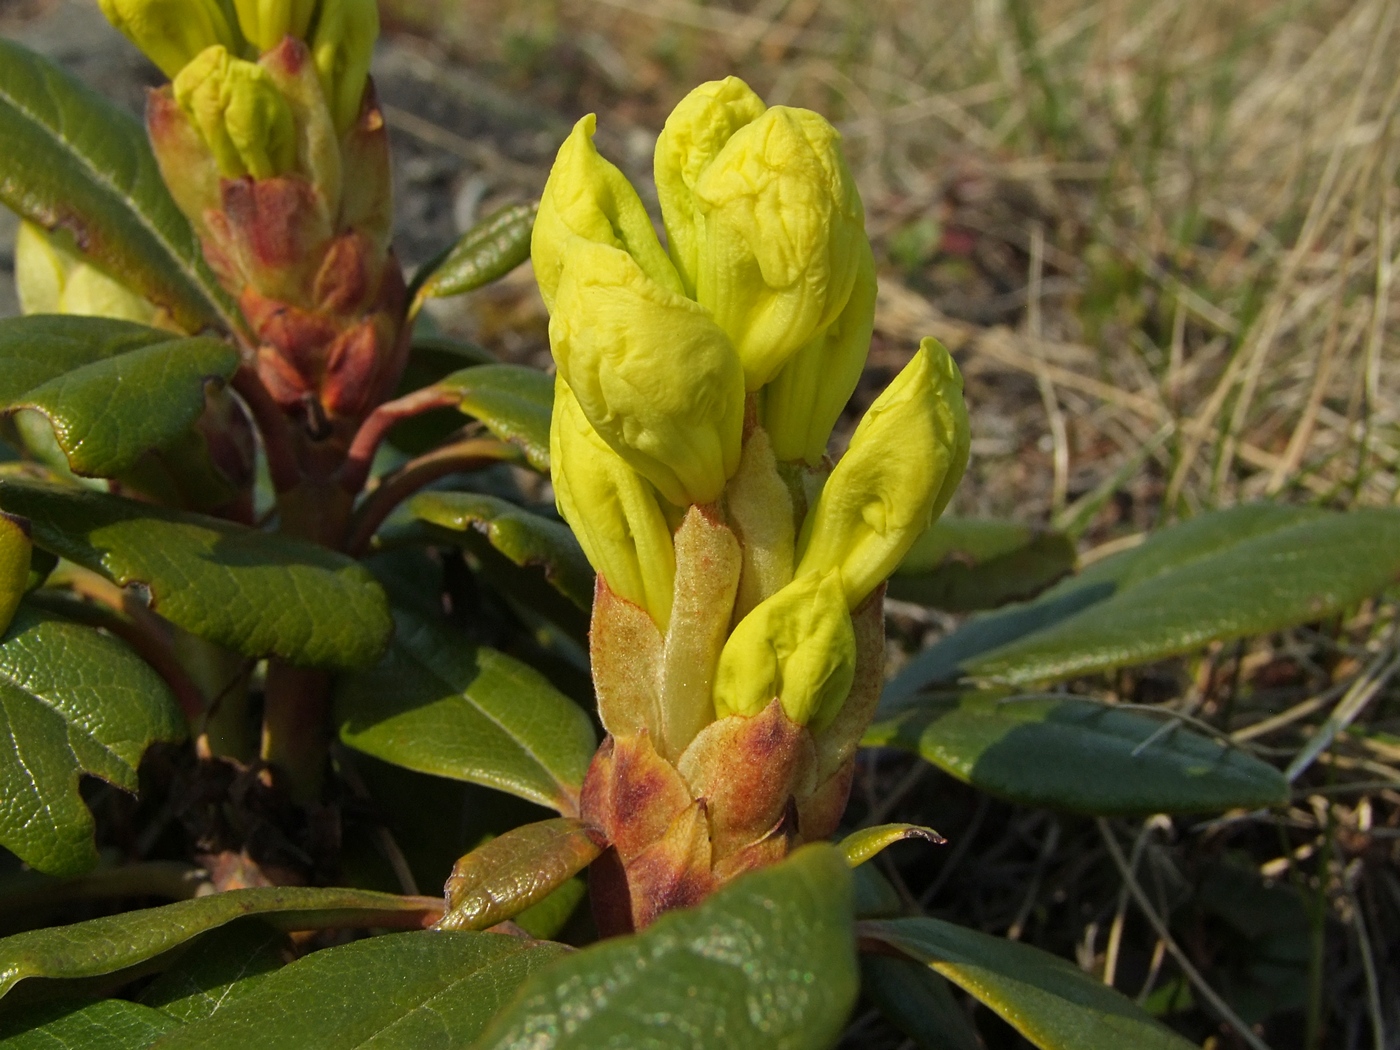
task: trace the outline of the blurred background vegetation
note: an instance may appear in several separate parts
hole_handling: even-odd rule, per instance
[[[1338,507],[1400,504],[1400,283],[1395,280],[1400,244],[1400,2],[1381,0],[381,0],[386,30],[375,73],[396,143],[399,254],[412,268],[495,207],[539,193],[555,147],[576,117],[598,111],[600,148],[646,188],[654,139],[669,108],[699,80],[737,73],[769,101],[817,108],[842,129],[881,266],[881,290],[867,381],[850,409],[851,422],[928,333],[943,338],[964,368],[974,436],[972,463],[953,510],[1062,527],[1089,561],[1139,542],[1145,530],[1211,508],[1265,498]],[[1232,1030],[1203,1010],[1163,938],[1136,912],[1094,822],[992,801],[914,759],[875,753],[859,774],[854,814],[932,824],[951,839],[940,851],[904,845],[883,870],[908,905],[1050,948],[1136,997],[1192,1038],[1220,1047],[1400,1047],[1400,698],[1392,681],[1396,609],[1386,599],[1355,617],[1090,683],[1102,696],[1170,705],[1287,762],[1347,685],[1371,673],[1379,696],[1283,812],[1114,823],[1133,848],[1133,876],[1169,922],[1174,945],[1252,1028]],[[48,53],[134,109],[156,74],[102,22],[90,0],[0,0],[0,30]],[[430,322],[519,362],[548,363],[543,307],[526,268],[472,298],[437,302]],[[954,617],[893,603],[891,669],[954,625]],[[865,1012],[846,1045],[879,1048],[917,1045]],[[1007,1027],[982,1022],[989,1047],[1021,1046]]]

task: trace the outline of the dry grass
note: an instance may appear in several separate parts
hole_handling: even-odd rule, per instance
[[[457,54],[568,116],[598,108],[623,161],[644,174],[650,137],[677,96],[696,80],[737,71],[771,100],[815,106],[839,122],[864,190],[871,230],[889,262],[875,364],[897,363],[918,335],[934,332],[964,349],[980,428],[978,480],[962,497],[968,509],[1055,513],[1151,445],[1144,473],[1159,483],[1145,495],[1156,518],[1278,493],[1339,504],[1396,500],[1400,439],[1396,409],[1400,370],[1384,368],[1385,349],[1400,320],[1394,283],[1400,39],[1394,3],[1177,2],[980,0],[933,4],[891,0],[763,0],[747,10],[675,0],[601,0],[518,3],[405,0],[404,18],[431,18],[436,39],[453,41]],[[1021,419],[1019,375],[1035,387],[1040,419]]]

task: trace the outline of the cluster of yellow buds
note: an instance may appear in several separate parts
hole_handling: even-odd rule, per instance
[[[146,121],[165,182],[200,237],[206,258],[224,286],[237,298],[258,345],[258,373],[275,399],[290,411],[308,409],[347,429],[393,388],[403,363],[404,279],[389,247],[391,212],[387,137],[369,80],[370,58],[379,27],[376,0],[98,0],[106,17],[171,78],[172,83],[150,94]]]
[[[556,501],[599,574],[590,639],[600,717],[609,733],[584,784],[583,811],[613,842],[616,877],[595,879],[595,906],[610,929],[643,925],[662,910],[695,900],[720,882],[834,831],[848,797],[855,750],[878,697],[883,661],[883,582],[947,503],[967,463],[968,433],[959,372],[944,347],[929,339],[869,410],[834,467],[826,445],[865,365],[873,322],[876,276],[858,194],[831,125],[810,110],[766,106],[743,82],[733,77],[696,88],[673,112],[656,144],[655,178],[668,244],[664,248],[634,187],[594,149],[594,117],[581,119],[560,150],[541,201],[531,249],[557,369],[550,458]]]

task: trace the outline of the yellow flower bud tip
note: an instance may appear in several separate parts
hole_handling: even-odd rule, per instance
[[[798,575],[839,570],[850,608],[856,608],[898,565],[913,544],[945,506],[966,466],[969,437],[960,373],[947,350],[934,339],[925,339],[911,361],[872,405],[852,437],[849,448],[831,474],[804,523],[799,542]]]
[[[378,0],[323,0],[310,41],[313,58],[320,76],[325,97],[337,131],[343,135],[358,117],[363,102],[374,45],[379,33]]]
[[[767,108],[760,98],[740,79],[734,76],[702,84],[689,93],[670,114],[655,146],[654,177],[666,227],[669,253],[689,295],[694,296],[703,219],[694,191],[698,180],[736,131],[757,119]]]
[[[169,77],[173,80],[183,67],[208,47],[218,45],[236,49],[239,45],[238,35],[218,0],[98,0],[100,8],[109,22],[129,39]]]
[[[550,325],[550,340],[556,363],[588,419],[604,441],[659,490],[665,499],[679,506],[709,503],[717,499],[739,464],[744,412],[743,373],[732,347],[706,311],[696,303],[650,279],[633,256],[618,248],[575,237],[565,253]]]
[[[731,338],[744,364],[747,388],[751,393],[769,382],[796,350],[839,316],[851,294],[864,238],[862,204],[839,147],[840,136],[826,120],[809,110],[775,106],[735,132],[695,184],[695,199],[704,219],[694,294]]]
[[[21,310],[25,314],[61,312],[61,295],[66,282],[67,274],[76,260],[71,253],[62,250],[43,229],[32,223],[25,221],[21,223],[16,237],[14,271],[16,291]]]
[[[0,635],[4,634],[12,619],[27,586],[31,567],[32,545],[28,521],[0,511]]]
[[[671,534],[653,489],[596,434],[566,382],[557,376],[550,435],[552,480],[558,509],[575,533],[591,565],[600,573],[613,593],[646,610],[663,634],[669,624],[675,577],[675,557]]]
[[[682,284],[660,244],[653,224],[637,194],[622,172],[600,155],[593,142],[596,115],[590,114],[580,119],[559,150],[544,189],[532,234],[531,255],[536,278],[547,307],[552,311],[565,256],[571,241],[576,237],[626,251],[649,278],[668,290],[682,295]]]
[[[788,719],[817,733],[831,722],[847,698],[854,679],[856,656],[855,636],[839,571],[798,577],[753,609],[736,627],[722,650],[716,673],[714,696],[716,717],[757,715],[777,696]]]
[[[176,76],[173,85],[174,96],[206,142],[223,177],[271,178],[294,168],[296,155],[296,131],[291,110],[267,71],[256,64],[236,58],[220,45],[205,49]]]
[[[237,20],[244,36],[260,52],[272,51],[285,37],[304,38],[310,25],[316,6],[316,0],[234,0]]]
[[[104,272],[71,247],[62,243],[66,239],[47,232],[35,224],[23,221],[16,239],[15,266],[16,290],[24,314],[47,313],[108,317],[148,324],[156,323],[159,311],[153,304]]]

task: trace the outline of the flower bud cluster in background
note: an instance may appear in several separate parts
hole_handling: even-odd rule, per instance
[[[255,342],[258,374],[273,398],[289,411],[311,411],[317,419],[354,421],[391,391],[403,365],[404,280],[390,249],[391,197],[386,133],[369,84],[369,65],[379,26],[376,0],[100,0],[104,15],[172,79],[148,97],[147,122],[163,178],[201,239],[206,259],[241,308]]]

